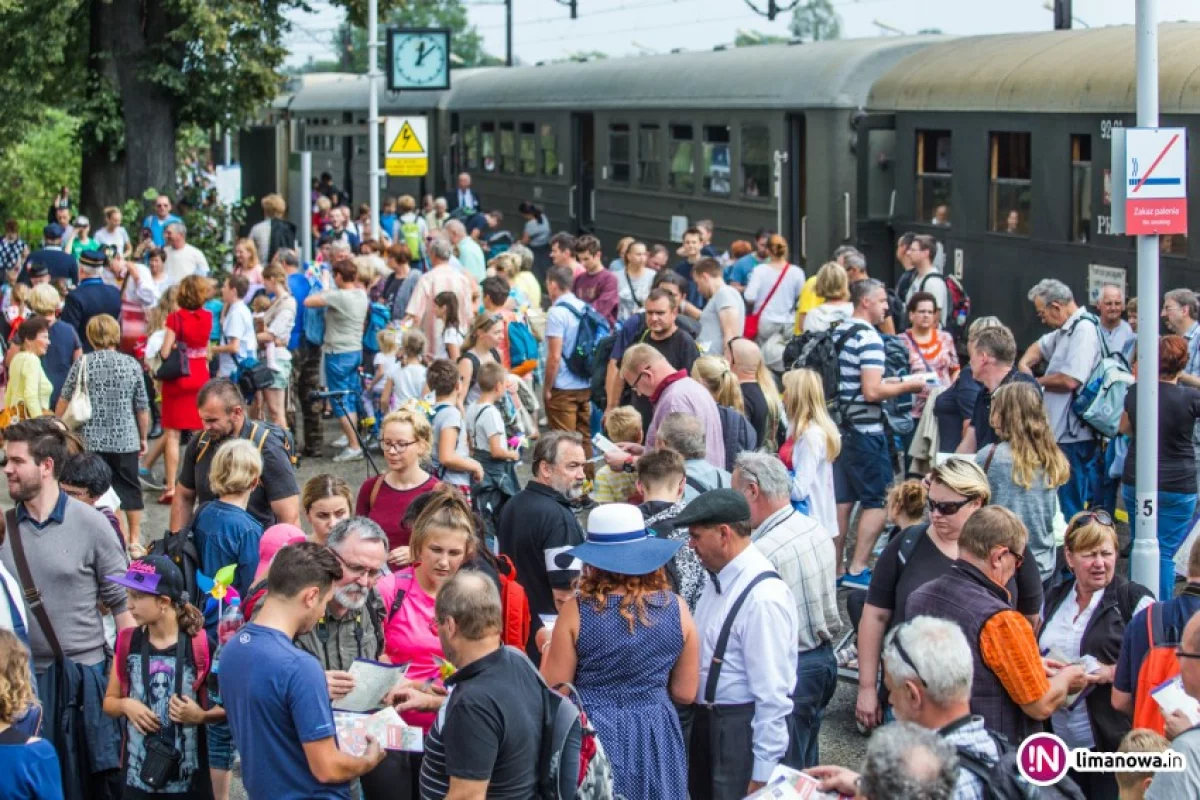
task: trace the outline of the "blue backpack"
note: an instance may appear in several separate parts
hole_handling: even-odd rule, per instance
[[[391,307],[387,304],[378,301],[370,303],[363,336],[362,343],[365,349],[375,351],[379,349],[377,338],[378,333],[386,327],[391,320]]]
[[[579,322],[578,329],[575,341],[569,350],[564,346],[563,354],[566,367],[574,376],[591,379],[595,371],[596,355],[599,343],[610,334],[609,322],[590,306],[584,306],[582,312],[566,302],[558,302],[554,306],[566,308]]]
[[[509,323],[507,331],[510,349],[511,364],[514,368],[529,361],[537,361],[539,357],[539,348],[538,343],[527,324],[523,322],[515,320]]]

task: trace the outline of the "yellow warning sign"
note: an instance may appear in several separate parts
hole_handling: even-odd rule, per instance
[[[421,177],[426,175],[428,171],[428,160],[425,158],[407,159],[402,160],[394,159],[388,159],[386,163],[386,171],[389,176],[398,177]]]
[[[389,146],[387,152],[389,154],[406,154],[419,155],[425,153],[425,148],[419,140],[410,122],[405,121],[399,132]]]

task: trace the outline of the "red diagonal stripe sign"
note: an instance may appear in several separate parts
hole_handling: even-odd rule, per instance
[[[1131,192],[1136,193],[1144,184],[1151,175],[1167,153],[1180,137],[1179,134],[1175,134],[1164,148],[1155,159],[1151,165],[1142,176]]]

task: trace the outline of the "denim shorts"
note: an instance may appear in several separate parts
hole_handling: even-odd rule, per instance
[[[836,502],[840,504],[859,502],[864,509],[884,509],[887,490],[893,479],[892,469],[886,435],[882,433],[863,433],[856,430],[843,428],[841,452],[833,466]]]
[[[232,739],[231,729],[227,721],[207,725],[206,730],[209,768],[229,771],[233,768],[235,749]],[[209,690],[209,708],[220,704],[220,699]]]
[[[357,368],[361,365],[362,353],[359,351],[343,353],[326,353],[324,357],[325,365],[326,388],[330,392],[351,391],[356,397],[361,388],[361,383]],[[344,416],[350,410],[355,409],[355,403],[352,398],[346,398],[344,403],[333,403],[333,412],[336,417]]]

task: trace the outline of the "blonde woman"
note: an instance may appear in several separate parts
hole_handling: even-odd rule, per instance
[[[1058,509],[1056,489],[1068,480],[1070,472],[1069,462],[1058,446],[1049,424],[1041,392],[1033,384],[1013,383],[999,388],[992,397],[990,421],[999,439],[998,443],[986,446],[976,454],[975,459],[984,469],[993,492],[993,502],[1010,509],[1021,519],[1029,533],[1028,547],[1036,560],[1043,583],[1048,581],[1054,572],[1056,560],[1056,546],[1053,528]]]
[[[234,250],[234,264],[232,274],[245,276],[250,286],[257,286],[262,284],[263,267],[260,261],[258,251],[254,242],[248,238],[237,239]]]
[[[691,370],[691,377],[707,389],[717,404],[722,428],[726,471],[732,472],[737,455],[742,452],[755,450],[759,443],[754,426],[746,415],[741,385],[725,360],[717,356],[702,356],[695,361]]]
[[[263,328],[256,336],[262,351],[261,360],[271,368],[274,378],[272,385],[261,392],[266,408],[266,415],[270,421],[284,430],[288,428],[285,400],[292,369],[292,355],[288,348],[298,309],[296,299],[290,294],[287,273],[279,263],[271,263],[262,272],[262,280],[266,291],[275,298],[261,319]]]
[[[841,450],[841,435],[827,411],[822,381],[816,371],[800,369],[785,373],[783,402],[788,422],[789,435],[778,455],[792,475],[791,498],[794,504],[825,528],[833,536],[838,530],[832,466]]]
[[[41,720],[41,708],[34,706],[36,698],[30,658],[25,645],[12,630],[0,629],[0,759],[5,767],[0,773],[0,798],[56,798],[64,796],[58,755],[49,740],[28,734],[32,722]],[[16,594],[15,586],[10,592]]]
[[[821,267],[816,276],[814,287],[815,292],[822,302],[803,316],[803,332],[821,332],[826,331],[835,324],[849,318],[853,312],[853,307],[849,300],[849,282],[847,273],[844,267],[836,262],[828,262]]]

